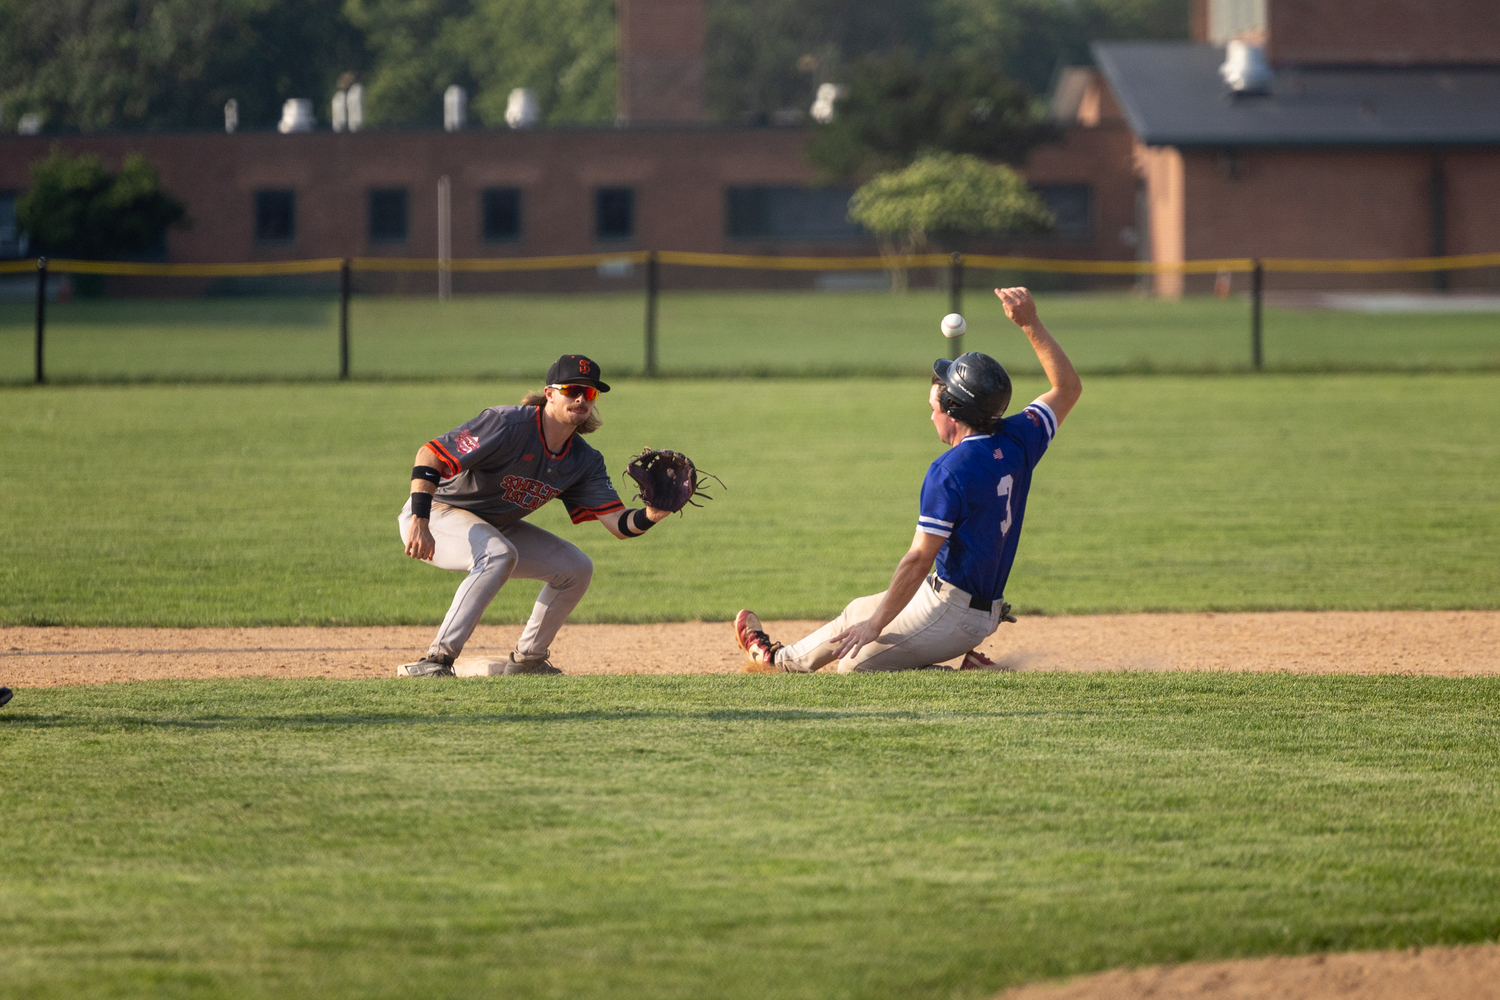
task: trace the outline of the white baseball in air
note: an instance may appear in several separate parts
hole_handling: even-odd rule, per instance
[[[944,336],[950,339],[962,336],[966,330],[966,322],[960,314],[950,313],[941,320],[941,330]]]

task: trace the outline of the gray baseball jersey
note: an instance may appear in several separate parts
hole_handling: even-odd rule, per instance
[[[553,498],[560,496],[574,524],[623,510],[624,506],[613,486],[601,455],[575,432],[558,455],[546,448],[540,406],[501,406],[488,408],[470,421],[427,443],[441,461],[445,478],[436,491],[436,501],[471,511],[496,527],[502,529],[517,522]]]

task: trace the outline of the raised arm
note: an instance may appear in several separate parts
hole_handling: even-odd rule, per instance
[[[1053,411],[1060,425],[1081,396],[1082,387],[1080,378],[1064,351],[1040,321],[1035,304],[1028,290],[1022,286],[995,290],[1009,318],[1020,327],[1027,336],[1039,360],[1052,388],[1039,399]]]

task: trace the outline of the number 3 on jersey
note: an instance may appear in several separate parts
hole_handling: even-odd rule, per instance
[[[1013,487],[1013,475],[1006,474],[999,482],[997,488],[997,495],[1005,498],[1005,516],[1000,528],[1002,540],[1005,536],[1012,522],[1011,499]]]

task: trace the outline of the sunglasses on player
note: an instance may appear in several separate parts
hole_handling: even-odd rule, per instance
[[[562,384],[549,386],[559,391],[568,398],[577,398],[581,396],[587,401],[595,401],[599,395],[599,391],[596,387],[579,384]]]

